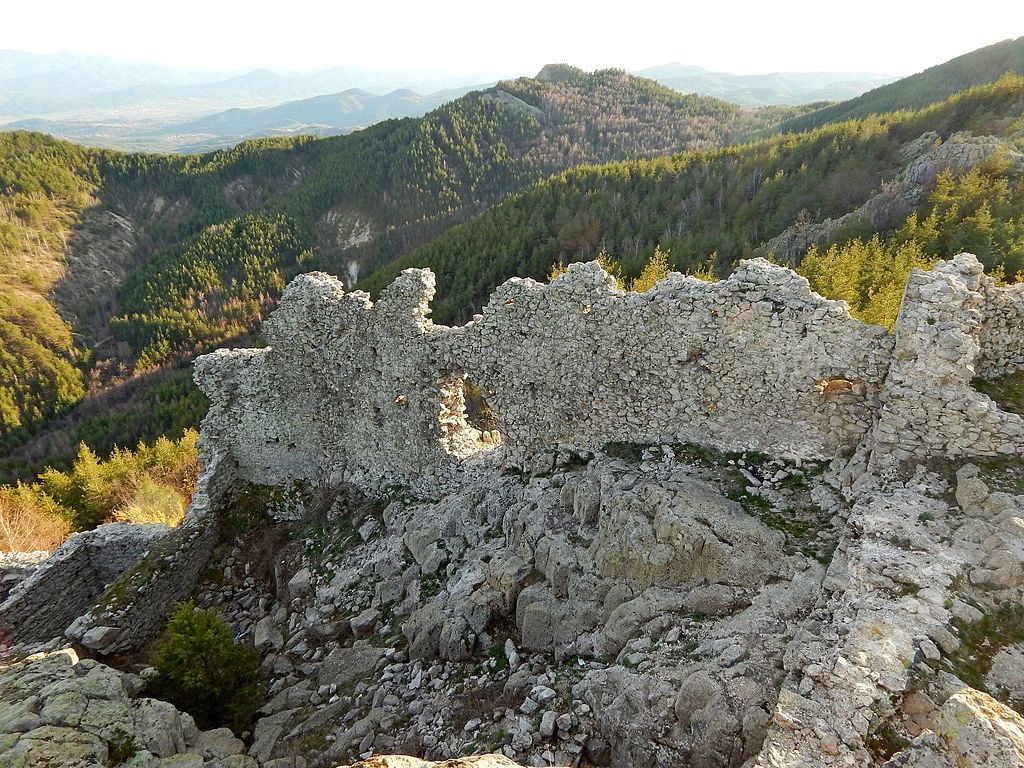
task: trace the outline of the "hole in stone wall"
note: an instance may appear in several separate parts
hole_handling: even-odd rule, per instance
[[[450,454],[464,458],[484,450],[492,449],[501,444],[500,419],[487,401],[485,392],[462,372],[451,377],[441,386],[441,410],[439,417],[441,440]]]

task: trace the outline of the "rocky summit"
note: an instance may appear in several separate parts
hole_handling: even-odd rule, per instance
[[[548,285],[512,279],[462,328],[431,323],[432,273],[408,269],[376,301],[318,272],[295,279],[265,326],[266,348],[216,352],[198,359],[195,377],[212,402],[200,439],[203,474],[181,526],[105,526],[71,538],[47,560],[35,555],[0,561],[10,590],[0,608],[7,665],[0,670],[0,765],[252,768],[579,766],[670,766],[759,768],[1024,766],[1024,487],[1020,482],[1024,420],[1000,394],[1024,367],[1024,292],[986,277],[976,257],[964,253],[911,276],[894,333],[852,319],[844,303],[823,299],[790,270],[753,259],[718,284],[672,274],[644,294],[624,294],[596,263],[575,265]],[[150,695],[152,649],[176,604],[189,599],[227,621],[237,644],[255,648],[268,694],[248,727],[199,729],[190,713]]]

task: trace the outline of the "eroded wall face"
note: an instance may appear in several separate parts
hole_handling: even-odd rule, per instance
[[[199,358],[196,364],[196,381],[211,399],[211,409],[203,424],[203,434],[213,444],[224,445],[238,463],[241,477],[252,482],[279,484],[298,479],[325,480],[333,476],[370,483],[430,471],[449,459],[440,441],[441,388],[443,384],[430,336],[436,331],[426,317],[428,299],[433,296],[433,274],[423,270],[406,270],[373,306],[364,292],[345,293],[341,281],[318,272],[300,276],[289,285],[264,327],[267,349],[221,351]]]
[[[914,456],[998,456],[1024,453],[1024,418],[1001,410],[993,401],[973,388],[972,382],[976,375],[1000,375],[1021,369],[1021,339],[1011,337],[1021,320],[1016,308],[1020,289],[999,289],[983,273],[983,265],[971,254],[960,254],[948,261],[939,262],[932,271],[914,270],[910,275],[896,326],[893,360],[883,391],[883,406],[873,438],[878,448],[898,459]]]
[[[595,449],[608,442],[697,442],[728,450],[750,449],[801,457],[831,457],[837,450],[854,446],[871,427],[893,340],[884,330],[851,319],[844,304],[812,295],[806,280],[787,270],[757,259],[744,263],[729,280],[711,284],[674,274],[643,295],[619,292],[597,264],[576,264],[549,286],[514,278],[498,288],[480,317],[460,329],[433,325],[427,317],[435,283],[429,270],[406,270],[373,305],[364,293],[345,293],[340,281],[322,274],[303,275],[291,283],[265,327],[267,349],[220,351],[197,360],[196,378],[213,403],[204,425],[204,438],[234,456],[243,479],[276,483],[299,479],[343,479],[370,485],[428,475],[468,452],[479,436],[452,409],[452,382],[466,375],[481,388],[500,421],[504,459],[523,466],[559,448]]]
[[[888,365],[892,339],[885,331],[850,318],[845,305],[811,294],[807,281],[789,270],[759,260],[744,263],[729,279],[713,284],[674,274],[644,294],[622,294],[595,263],[571,265],[568,272],[546,286],[530,280],[510,280],[496,291],[479,320],[443,336],[444,356],[484,389],[503,422],[502,437],[511,457],[518,461],[560,446],[594,449],[610,441],[703,443],[724,450],[753,449],[779,455],[822,457],[856,444],[872,424],[877,392]],[[827,391],[824,382],[838,380]]]
[[[1024,369],[1024,283],[999,288],[995,286],[992,279],[983,277],[981,286],[984,296],[983,320],[979,335],[980,352],[976,367],[977,374],[986,379],[1010,374]]]

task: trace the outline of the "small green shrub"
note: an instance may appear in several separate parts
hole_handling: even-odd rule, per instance
[[[147,685],[147,694],[165,700],[190,713],[202,729],[227,726],[240,735],[251,724],[255,712],[266,699],[265,686],[261,677],[259,654],[254,648],[234,643],[229,626],[212,610],[198,610],[190,603],[183,603],[175,611],[168,624],[165,637],[157,648],[153,663],[156,672]]]
[[[115,768],[122,765],[135,755],[138,750],[133,737],[122,728],[119,727],[115,730],[113,738],[108,742],[108,759],[107,764],[108,768]]]

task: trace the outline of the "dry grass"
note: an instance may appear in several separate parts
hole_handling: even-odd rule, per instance
[[[70,522],[59,514],[55,504],[49,507],[40,503],[38,496],[25,487],[20,486],[0,489],[0,552],[52,550],[61,544],[71,531]]]

